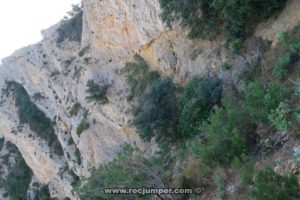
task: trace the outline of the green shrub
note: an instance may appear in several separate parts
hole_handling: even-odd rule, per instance
[[[45,99],[45,97],[40,93],[36,93],[31,97],[35,100],[33,101],[39,101],[43,99]]]
[[[81,104],[77,102],[77,103],[74,104],[71,109],[69,113],[72,117],[73,116],[75,115],[76,116],[79,112],[81,108]]]
[[[258,172],[256,176],[255,183],[255,184],[251,190],[251,195],[254,199],[259,200],[289,200],[298,199],[299,197],[298,186],[299,188],[297,177],[293,175],[285,176],[280,175],[276,173],[272,170],[272,169],[268,168],[266,169]]]
[[[81,41],[82,33],[82,20],[83,12],[81,8],[80,9],[74,10],[72,18],[65,20],[62,21],[60,27],[56,30],[57,32],[57,38],[56,43],[58,44],[66,40],[72,41],[79,42]]]
[[[274,83],[270,83],[265,87],[260,83],[256,81],[248,84],[244,92],[243,107],[246,109],[250,116],[252,121],[256,123],[261,123],[259,122],[267,123],[268,121],[268,117],[271,112],[277,108],[280,103],[280,102],[284,101],[289,98],[291,92],[287,89],[279,86]]]
[[[200,131],[204,134],[204,138],[201,143],[197,140],[194,140],[187,143],[191,151],[202,160],[209,162],[216,163],[223,165],[229,165],[236,158],[240,159],[245,153],[246,155],[249,153],[252,146],[256,141],[255,133],[256,125],[250,121],[247,114],[241,107],[233,103],[225,103],[224,107],[216,107],[209,118],[209,122],[204,122],[202,126],[200,127]]]
[[[135,91],[138,85],[138,80],[137,80],[132,76],[134,75],[129,75],[125,78],[128,78],[126,79],[128,86],[129,84],[130,89],[130,93],[127,97],[127,100],[130,101],[134,98],[135,94]]]
[[[71,135],[68,141],[68,145],[73,145],[74,144],[74,140],[73,139]]]
[[[222,84],[221,80],[214,77],[207,76],[202,78],[194,78],[186,85],[182,94],[179,98],[178,101],[179,125],[178,124],[179,133],[182,138],[191,136],[200,132],[198,128],[201,123],[207,119],[212,109],[216,105],[220,105],[222,96]]]
[[[81,182],[80,181],[80,177],[79,176],[75,174],[73,170],[69,170],[69,174],[72,178],[72,183],[71,184],[73,188],[77,188],[78,186]]]
[[[193,160],[188,160],[186,164],[183,168],[183,170],[179,177],[180,181],[178,186],[180,187],[187,188],[198,188],[199,186],[203,186],[203,187],[207,186],[210,181],[210,176],[213,171],[214,170],[203,162],[195,158],[191,159]]]
[[[300,36],[299,38],[300,32],[300,25],[298,25],[292,30],[288,32],[286,32],[280,33],[279,37],[279,41],[281,44],[283,46],[287,48],[287,50],[293,53],[295,53],[299,51],[300,49]]]
[[[281,102],[277,108],[275,109],[277,110],[273,110],[269,116],[269,120],[274,127],[279,131],[287,131],[290,129],[292,122],[291,116],[292,114],[292,106],[285,102]]]
[[[233,168],[233,169],[237,171],[242,184],[247,185],[249,185],[253,183],[253,178],[255,170],[254,168],[254,164],[253,160],[249,157],[245,156],[243,156],[239,159],[234,159],[232,164]]]
[[[142,139],[149,141],[152,137],[157,136],[158,139],[165,136],[167,137],[171,137],[172,131],[171,129],[175,126],[176,116],[176,88],[169,77],[164,79],[155,81],[151,86],[148,91],[146,91],[142,98],[141,104],[139,109],[140,111],[134,119],[133,124],[137,129]]]
[[[132,62],[126,63],[126,68],[129,72],[129,73],[126,77],[127,84],[129,85],[130,89],[130,93],[127,98],[128,101],[131,101],[134,97],[139,96],[145,91],[147,87],[160,78],[160,74],[158,72],[154,71],[149,71],[149,69],[148,65],[144,59],[140,56],[136,54],[135,54],[134,58],[134,62]]]
[[[230,70],[232,66],[227,62],[225,62],[221,64],[221,69],[225,71]]]
[[[53,127],[53,122],[33,103],[30,99],[30,97],[26,91],[23,86],[16,82],[12,81],[7,81],[6,83],[7,87],[5,91],[8,95],[11,90],[15,96],[15,105],[18,109],[18,113],[19,119],[21,124],[28,124],[31,130],[37,134],[41,138],[48,142],[49,146],[59,155],[63,155],[63,151]]]
[[[292,61],[292,56],[289,54],[281,56],[280,56],[277,61],[274,68],[273,73],[275,76],[281,79],[285,77],[288,73],[289,69],[289,65],[291,64],[293,60]]]
[[[90,95],[86,97],[86,100],[89,102],[93,102],[93,101],[101,103],[107,103],[108,101],[107,96],[106,98],[107,91],[109,87],[110,86],[106,84],[104,85],[100,85],[96,84],[93,80],[89,80],[87,83],[87,88],[86,92]]]
[[[300,95],[300,78],[298,78],[295,82],[296,87],[295,85],[295,91],[294,92],[297,97],[299,97]]]
[[[266,19],[275,12],[283,8],[285,0],[259,0],[255,1],[251,0],[236,0],[232,1],[224,0],[188,0],[184,1],[172,0],[160,0],[160,5],[162,9],[162,20],[169,24],[175,20],[180,19],[182,25],[191,28],[189,36],[192,38],[201,37],[205,37],[212,38],[222,32],[224,32],[232,38],[243,39],[252,32],[254,25],[258,22]]]
[[[76,147],[75,154],[77,163],[80,165],[82,164],[81,154],[79,149],[77,148]]]
[[[148,187],[163,188],[163,186],[159,179],[157,179],[159,173],[157,169],[153,167],[150,160],[148,161],[143,158],[139,157],[133,157],[133,148],[126,146],[122,152],[112,161],[107,164],[102,166],[98,169],[94,169],[91,175],[88,179],[83,182],[87,183],[82,187],[77,189],[80,197],[87,200],[100,199],[149,199],[149,195],[142,195],[134,194],[130,195],[120,194],[107,194],[104,192],[104,188],[140,188],[141,186]],[[162,173],[164,171],[159,171]]]
[[[5,141],[4,137],[3,137],[1,138],[0,139],[0,151],[1,151],[4,145]]]
[[[35,189],[34,192],[35,195],[33,200],[50,200],[52,199],[50,195],[50,191],[49,190],[48,185],[44,185],[40,187]]]
[[[282,79],[286,77],[291,67],[292,63],[293,63],[299,59],[299,57],[298,53],[300,50],[300,26],[296,26],[295,28],[288,32],[280,33],[279,36],[279,41],[281,45],[281,49],[283,49],[285,53],[279,56],[273,70],[273,73],[277,78]]]
[[[16,146],[11,143],[9,144],[13,147],[9,150],[10,154],[14,153],[16,155],[15,160],[15,164],[11,170],[9,170],[9,173],[5,182],[4,186],[9,195],[12,200],[22,200],[26,199],[27,195],[27,193],[31,180],[33,174],[30,168],[28,167],[23,158],[19,152]]]
[[[243,47],[243,40],[239,38],[235,37],[230,38],[227,42],[226,45],[226,47],[227,47],[229,51],[229,55],[234,55],[239,54]]]
[[[217,176],[214,177],[214,182],[216,186],[217,193],[218,199],[223,199],[225,198],[226,190],[226,186],[225,182],[221,177]]]
[[[82,120],[80,124],[78,126],[76,130],[77,135],[80,136],[83,131],[87,130],[90,126],[89,121],[88,123],[85,119],[83,120]]]

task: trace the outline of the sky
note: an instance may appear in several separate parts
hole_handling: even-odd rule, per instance
[[[65,16],[67,12],[71,10],[71,5],[76,4],[80,2],[80,0],[1,0],[0,5],[0,28],[1,26],[0,35],[0,60],[5,57],[9,56],[11,54],[16,50],[25,46],[36,43],[42,39],[41,34],[41,30],[46,29],[52,25],[56,24],[58,22]]]

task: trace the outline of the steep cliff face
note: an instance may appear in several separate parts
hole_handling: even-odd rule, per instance
[[[21,127],[14,97],[1,94],[0,118],[0,130],[6,140],[10,141],[16,145],[30,168],[39,182],[50,185],[52,197],[78,199],[77,195],[72,192],[73,172],[79,176],[89,176],[88,169],[111,160],[124,142],[134,144],[145,150],[151,151],[152,144],[143,144],[130,124],[132,105],[125,99],[129,91],[124,74],[125,63],[131,61],[134,54],[140,54],[148,62],[150,67],[170,76],[178,83],[185,83],[189,77],[205,73],[212,70],[219,71],[218,66],[227,59],[226,52],[220,41],[213,41],[191,40],[187,39],[187,31],[177,27],[170,29],[163,25],[159,17],[160,9],[158,0],[147,0],[143,1],[135,0],[83,0],[83,25],[81,41],[71,41],[67,39],[57,42],[58,34],[56,29],[62,26],[62,22],[43,32],[44,39],[40,42],[17,51],[11,56],[4,59],[0,68],[0,87],[5,89],[6,81],[15,81],[23,86],[36,106],[49,118],[55,123],[54,129],[65,154],[61,156],[51,153],[51,147],[25,124]],[[295,0],[291,0],[277,19],[272,19],[266,23],[269,28],[265,28],[265,24],[259,25],[255,35],[272,41],[276,40],[275,33],[285,31],[300,23],[300,16],[298,12],[300,3]],[[86,82],[92,79],[98,83],[105,83],[110,85],[107,96],[109,102],[103,105],[86,102]],[[257,56],[259,48],[256,38],[248,46],[247,55],[234,57],[233,62],[233,73],[243,70],[240,66],[246,67],[248,62]],[[80,134],[76,134],[76,129],[85,116],[86,111],[89,128]],[[71,116],[70,111],[75,103],[80,103],[81,107],[76,115]],[[218,73],[225,81],[230,81],[226,74]],[[32,98],[38,94],[41,98]]]

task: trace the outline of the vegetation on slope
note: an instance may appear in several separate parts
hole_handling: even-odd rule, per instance
[[[163,169],[161,168],[162,162],[154,158],[150,159],[145,159],[138,155],[133,155],[134,149],[128,145],[124,145],[123,151],[119,153],[117,157],[112,161],[107,164],[102,166],[98,169],[92,169],[92,175],[86,180],[83,181],[87,183],[82,187],[78,187],[77,190],[79,194],[82,199],[90,200],[95,199],[139,199],[143,200],[149,199],[149,195],[135,194],[106,194],[103,188],[135,188],[143,186],[147,188],[153,187],[158,188],[164,188],[164,184],[162,182],[159,178],[159,174],[163,174]]]
[[[73,9],[69,14],[71,17],[70,19],[66,19],[62,21],[60,27],[56,30],[58,35],[57,38],[56,43],[59,44],[64,41],[67,40],[71,41],[80,42],[81,41],[82,33],[82,19],[83,13],[82,6],[75,5],[74,4]]]
[[[160,5],[162,9],[162,14],[161,16],[163,21],[170,25],[175,21],[180,21],[182,26],[189,27],[190,29],[189,38],[201,38],[212,39],[221,34],[225,34],[228,39],[228,47],[233,50],[234,54],[239,49],[243,40],[251,34],[256,24],[268,18],[273,14],[281,10],[284,6],[286,0],[187,0],[183,1],[179,0],[160,0]]]
[[[293,133],[299,131],[299,107],[300,81],[294,79],[295,73],[299,75],[299,70],[292,66],[298,63],[300,28],[296,26],[295,30],[280,35],[280,45],[274,50],[277,55],[291,55],[293,61],[285,62],[278,56],[278,61],[270,62],[270,66],[264,66],[260,63],[255,63],[255,67],[265,67],[260,73],[240,75],[240,77],[249,76],[243,79],[243,87],[236,87],[240,95],[237,97],[223,96],[222,91],[223,87],[221,81],[211,74],[201,77],[194,77],[182,88],[174,84],[170,78],[156,75],[154,81],[149,81],[145,78],[148,71],[147,63],[140,57],[136,56],[136,61],[127,65],[129,74],[127,78],[130,89],[130,100],[136,100],[137,105],[135,109],[133,123],[141,137],[146,141],[155,138],[160,148],[157,155],[157,159],[167,164],[158,166],[165,171],[164,176],[158,174],[154,177],[168,187],[196,188],[196,186],[215,193],[220,199],[250,199],[274,199],[279,200],[286,199],[293,200],[299,198],[298,183],[295,176],[287,173],[280,174],[265,166],[258,168],[253,164],[259,155],[269,155],[263,150],[271,144],[262,143],[262,141],[273,141],[272,137],[276,137],[283,132]],[[103,188],[115,186],[120,187],[140,187],[146,184],[147,178],[131,180],[114,177],[123,177],[132,173],[131,168],[123,161],[128,159],[133,163],[128,157],[116,165],[118,158],[111,163],[93,172],[91,177],[79,192],[84,195],[96,194],[105,199],[114,197],[103,193]],[[226,187],[232,176],[240,180],[242,193],[228,194]],[[101,177],[105,177],[108,182],[97,182],[93,177]],[[276,151],[282,144],[275,141],[271,145],[277,146],[271,150]],[[191,195],[173,195],[175,199],[187,198]],[[140,175],[146,172],[144,168],[130,176]],[[134,163],[138,165],[145,162],[134,159]],[[264,127],[265,133],[258,132]],[[176,174],[172,173],[176,168]],[[131,196],[125,198],[137,198]],[[270,59],[264,56],[265,60]],[[273,7],[269,12],[273,12]],[[280,71],[284,71],[283,76]],[[291,133],[289,137],[294,137]]]
[[[27,165],[24,160],[22,156],[15,145],[9,142],[6,142],[6,146],[9,153],[8,157],[9,156],[14,158],[13,168],[9,168],[9,173],[5,180],[1,181],[5,189],[8,193],[8,196],[13,200],[23,200],[27,199],[27,192],[31,181],[32,175],[33,174],[31,170]],[[11,163],[12,160],[7,161]]]
[[[19,119],[21,124],[28,124],[31,130],[37,134],[41,138],[45,140],[53,151],[55,153],[58,155],[63,155],[63,151],[59,141],[53,127],[53,123],[35,104],[31,101],[30,97],[26,91],[23,86],[16,82],[12,81],[6,81],[6,87],[5,91],[8,96],[12,92],[14,96],[15,100],[15,105],[18,109],[18,113]]]
[[[89,94],[86,98],[87,101],[90,102],[98,102],[102,104],[107,103],[108,101],[107,96],[106,98],[107,91],[109,87],[109,85],[105,84],[100,85],[96,83],[92,80],[88,80],[87,84],[87,88],[86,92]]]
[[[298,190],[298,186],[299,187],[297,178],[295,175],[283,176],[276,173],[270,168],[266,169],[258,172],[256,176],[255,186],[251,189],[251,195],[254,199],[259,200],[271,200],[296,199],[300,197]]]

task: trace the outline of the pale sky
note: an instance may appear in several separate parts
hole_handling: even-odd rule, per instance
[[[10,55],[16,50],[20,48],[37,42],[41,40],[41,30],[45,29],[58,22],[66,15],[67,11],[71,10],[71,5],[76,4],[80,2],[80,0],[1,0],[0,5],[0,28],[1,26],[0,35],[0,60],[5,57]]]

